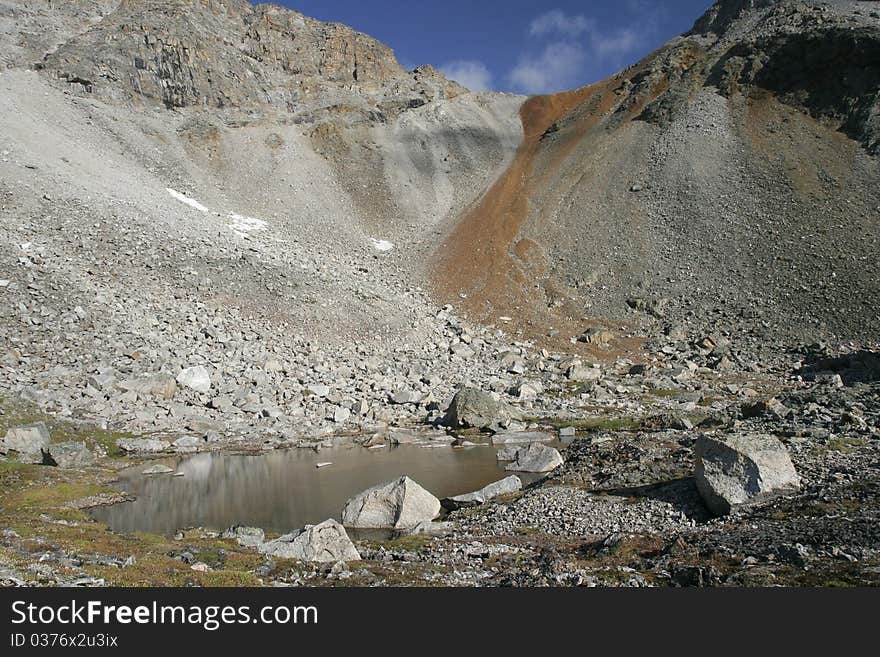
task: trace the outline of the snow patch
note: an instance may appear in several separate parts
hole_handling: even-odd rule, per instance
[[[382,240],[371,238],[372,246],[377,250],[382,252],[386,252],[391,250],[395,248],[395,245],[391,242],[386,240]]]
[[[266,230],[267,226],[267,222],[261,219],[246,216],[235,213],[230,213],[229,217],[232,221],[232,230],[240,236],[244,237],[250,232]]]
[[[197,201],[171,188],[166,188],[166,191],[175,199],[203,213],[208,213],[209,209]]]

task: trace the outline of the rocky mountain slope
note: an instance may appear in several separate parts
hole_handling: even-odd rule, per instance
[[[656,332],[670,324],[731,332],[741,343],[774,344],[827,337],[876,339],[880,318],[876,310],[880,224],[880,173],[877,156],[880,107],[880,23],[876,6],[865,2],[746,2],[731,0],[716,3],[688,32],[617,76],[568,94],[529,100],[521,111],[527,137],[512,167],[456,227],[437,254],[435,280],[442,299],[452,301],[466,293],[465,308],[478,318],[524,314],[535,337],[556,326],[567,339],[584,316]]]

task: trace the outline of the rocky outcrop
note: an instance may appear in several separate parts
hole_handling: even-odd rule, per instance
[[[528,432],[503,432],[492,435],[492,445],[499,445],[522,444],[536,442],[550,442],[554,440],[554,436],[548,433],[536,431]]]
[[[734,434],[721,436],[699,436],[695,450],[696,467],[695,481],[699,491],[710,510],[717,515],[729,514],[733,509],[765,500],[771,496],[796,490],[800,487],[800,479],[784,446],[775,437],[765,434]]]
[[[308,525],[300,531],[284,535],[274,540],[261,544],[257,548],[261,553],[276,557],[295,559],[313,562],[324,562],[353,561],[360,560],[360,554],[348,536],[343,526],[333,519],[329,519],[317,525]]]
[[[441,508],[440,500],[408,477],[404,476],[397,480],[368,489],[348,501],[342,510],[342,522],[344,526],[358,528],[377,528],[410,529],[422,522],[434,520],[440,512]]]
[[[382,112],[393,113],[424,103],[426,98],[447,97],[466,91],[434,70],[424,68],[407,74],[387,46],[340,23],[324,23],[276,5],[263,4],[254,6],[243,0],[153,0],[149,2],[126,0],[87,31],[77,35],[46,56],[40,67],[78,93],[92,94],[112,101],[158,102],[168,107],[254,108],[265,107],[286,112],[305,112],[323,107],[353,105],[366,119],[371,111],[364,98],[383,99]]]

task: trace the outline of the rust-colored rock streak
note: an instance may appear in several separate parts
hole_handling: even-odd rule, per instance
[[[500,315],[510,314],[516,318],[518,327],[534,324],[532,315],[545,317],[540,323],[546,329],[546,308],[534,308],[538,300],[532,292],[534,272],[527,265],[526,252],[538,249],[539,244],[520,244],[520,231],[530,212],[530,200],[536,181],[534,160],[543,150],[542,136],[555,124],[589,99],[596,98],[598,111],[587,119],[579,118],[575,129],[566,132],[566,139],[554,146],[551,158],[537,178],[546,179],[547,167],[555,169],[613,102],[612,80],[564,93],[534,97],[525,102],[520,111],[524,132],[524,140],[508,169],[472,208],[466,212],[438,251],[434,265],[434,289],[441,300],[456,304],[475,319],[492,322]]]

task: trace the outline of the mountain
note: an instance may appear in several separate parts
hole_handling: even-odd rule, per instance
[[[727,330],[760,344],[836,335],[843,338],[876,337],[880,328],[877,310],[880,222],[880,171],[877,157],[880,122],[880,21],[868,3],[718,2],[688,32],[616,76],[567,94],[529,99],[521,111],[526,137],[513,165],[451,232],[435,259],[435,283],[445,301],[467,294],[466,308],[482,319],[521,313],[530,319],[533,336],[554,325],[567,337],[583,316],[647,328],[684,323],[706,330]]]
[[[0,110],[4,304],[2,310],[8,389],[66,413],[100,418],[119,409],[124,426],[174,425],[175,412],[218,419],[223,413],[151,400],[147,411],[80,388],[96,371],[135,376],[177,371],[188,363],[207,363],[259,414],[237,419],[276,429],[275,412],[323,432],[339,403],[370,420],[420,416],[465,381],[516,389],[509,371],[496,381],[499,360],[540,347],[602,359],[633,358],[710,334],[736,343],[739,362],[753,364],[818,339],[871,341],[878,332],[880,172],[877,153],[880,33],[876,11],[863,3],[721,0],[691,30],[610,79],[561,94],[535,97],[471,92],[428,66],[405,72],[388,47],[343,25],[323,23],[286,9],[236,0],[80,0],[62,3],[1,1],[0,6]],[[360,378],[329,401],[302,395],[312,378],[344,381],[355,371]],[[250,373],[276,358],[290,359],[288,383],[273,390]],[[417,406],[382,406],[400,390],[414,390]],[[574,342],[591,325],[600,338]]]
[[[581,88],[539,97],[471,92],[428,66],[404,71],[388,47],[343,25],[323,23],[279,7],[234,0],[0,0],[0,526],[0,585],[182,585],[779,586],[877,586],[880,418],[880,9],[874,1],[719,0],[684,34],[616,75]],[[432,522],[444,492],[403,479],[366,491],[371,503],[401,509],[402,492],[417,532],[442,535],[392,539],[352,534],[361,559],[351,568],[336,562],[354,549],[343,529],[287,534],[271,542],[253,523],[321,522],[355,482],[380,480],[397,466],[433,473],[454,496],[442,524]],[[181,530],[173,538],[132,532],[231,522],[243,525]],[[271,557],[295,554],[333,557],[326,567]]]

